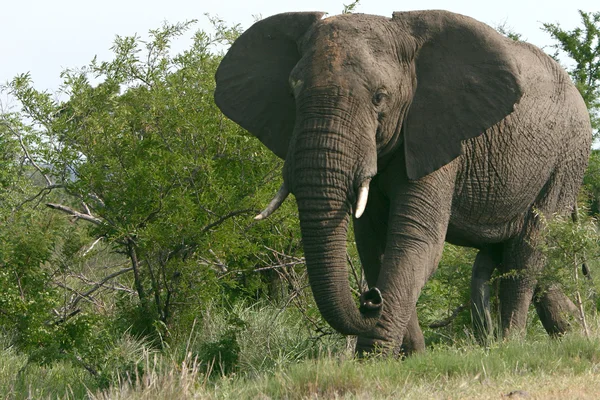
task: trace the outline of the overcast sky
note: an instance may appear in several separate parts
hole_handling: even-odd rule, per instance
[[[100,60],[107,60],[112,56],[109,50],[116,35],[138,35],[145,37],[149,29],[159,28],[164,20],[173,23],[198,18],[197,29],[210,30],[210,24],[204,14],[220,17],[229,24],[239,23],[244,28],[249,28],[256,16],[267,17],[277,13],[291,11],[324,11],[332,15],[339,14],[351,0],[260,0],[106,0],[100,1],[78,0],[0,0],[0,85],[20,73],[30,72],[37,88],[55,90],[61,82],[59,75],[63,69],[80,67],[88,64],[96,54]],[[421,0],[417,1],[363,0],[355,11],[365,13],[391,16],[393,11],[424,9],[445,9],[467,15],[494,26],[505,23],[512,30],[522,34],[524,39],[539,46],[551,45],[550,37],[540,30],[541,22],[559,22],[564,29],[572,29],[580,24],[579,9],[586,11],[600,11],[600,0],[502,0],[495,2],[480,0]],[[188,37],[176,44],[180,51],[191,43]]]

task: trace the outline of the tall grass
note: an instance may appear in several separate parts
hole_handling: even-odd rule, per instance
[[[227,311],[214,307],[203,319],[198,321],[185,339],[160,352],[143,342],[127,336],[121,338],[107,354],[107,362],[100,372],[108,379],[105,386],[79,366],[61,363],[48,367],[27,364],[26,358],[9,349],[0,350],[0,399],[42,398],[143,399],[249,398],[268,399],[341,398],[478,398],[500,398],[511,393],[536,398],[600,398],[600,329],[597,323],[591,340],[576,332],[557,340],[535,334],[525,339],[492,343],[487,349],[467,340],[451,345],[439,345],[404,361],[381,357],[358,361],[348,356],[345,339],[336,335],[317,338],[298,315],[268,305],[256,306],[235,305]]]
[[[220,376],[212,379],[202,372],[199,359],[189,359],[180,364],[162,362],[155,357],[144,376],[122,380],[108,389],[90,395],[95,399],[233,398],[284,399],[329,398],[358,398],[362,399],[395,398],[465,398],[482,399],[521,395],[530,398],[582,398],[597,399],[600,395],[600,339],[588,340],[579,334],[557,340],[548,339],[532,342],[515,340],[505,343],[499,343],[487,349],[471,345],[465,348],[440,347],[402,361],[388,358],[376,358],[360,361],[329,355],[280,366],[269,372]]]
[[[302,316],[293,308],[283,310],[268,304],[246,305],[240,303],[233,306],[227,311],[213,307],[209,309],[203,319],[192,332],[185,344],[185,353],[182,352],[184,346],[179,345],[178,354],[180,359],[186,357],[190,354],[205,364],[211,364],[216,373],[235,372],[253,375],[263,372],[268,372],[280,367],[295,363],[308,358],[314,358],[324,353],[339,353],[345,349],[346,341],[342,335],[336,334],[321,336],[315,334],[312,328]]]
[[[88,387],[96,387],[94,379],[82,368],[67,362],[58,362],[50,366],[42,366],[28,362],[27,357],[15,353],[12,349],[0,349],[0,399],[82,399],[88,394]]]

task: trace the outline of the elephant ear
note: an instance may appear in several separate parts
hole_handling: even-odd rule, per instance
[[[272,151],[281,158],[285,158],[295,122],[295,103],[290,90],[288,80],[291,71],[300,59],[297,42],[315,22],[325,14],[320,12],[308,12],[306,13],[287,13],[275,15],[255,23],[235,41],[223,59],[216,73],[215,102],[225,115],[256,136]]]
[[[442,167],[462,154],[462,141],[479,135],[503,119],[514,110],[514,106],[520,99],[523,93],[519,80],[518,65],[508,50],[507,39],[485,24],[464,16],[443,11],[422,11],[418,12],[394,13],[393,19],[410,31],[421,44],[415,55],[416,91],[403,127],[407,173],[410,179],[418,179]]]

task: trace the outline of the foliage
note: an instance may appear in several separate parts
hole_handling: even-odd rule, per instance
[[[344,4],[343,7],[342,14],[350,14],[355,12],[357,8],[360,4],[360,0],[353,0],[352,2],[348,4]]]
[[[570,31],[561,29],[560,24],[544,23],[543,30],[549,33],[558,43],[553,46],[557,51],[555,57],[562,51],[574,61],[575,65],[569,72],[574,82],[578,88],[590,112],[591,120],[596,139],[598,138],[600,125],[600,12],[586,12],[579,10],[583,27],[577,27]]]
[[[223,116],[213,102],[214,74],[220,58],[213,49],[218,45],[230,43],[240,30],[228,27],[221,21],[213,18],[217,33],[213,36],[200,31],[193,36],[191,48],[173,57],[169,49],[172,40],[188,31],[193,22],[170,25],[151,31],[147,42],[139,37],[117,37],[113,47],[114,59],[106,61],[93,60],[87,67],[63,71],[64,83],[58,94],[37,90],[29,74],[18,75],[5,89],[20,102],[21,110],[0,115],[0,285],[4,288],[0,301],[0,330],[9,336],[11,345],[28,356],[28,363],[51,363],[64,360],[86,371],[104,386],[122,374],[143,374],[134,347],[119,339],[125,334],[155,347],[168,347],[200,317],[215,297],[234,303],[272,296],[271,284],[280,277],[270,266],[294,258],[283,271],[301,266],[300,239],[292,201],[288,201],[272,219],[259,224],[249,218],[265,205],[278,188],[281,163],[261,144]],[[225,332],[204,346],[204,359],[230,350],[239,340],[239,327]],[[236,354],[232,354],[228,365],[237,368]]]
[[[88,387],[98,397],[119,398],[117,382],[129,388],[125,397],[145,390],[159,397],[194,397],[199,387],[212,393],[237,382],[235,376],[260,377],[260,388],[242,390],[274,396],[361,393],[354,363],[332,368],[331,360],[292,367],[289,379],[285,368],[328,353],[344,358],[351,343],[330,329],[321,319],[307,287],[294,202],[289,199],[271,219],[256,224],[250,217],[267,203],[279,186],[281,163],[255,139],[222,115],[213,102],[214,74],[221,58],[217,49],[231,44],[240,33],[239,26],[229,27],[219,18],[209,18],[217,33],[195,32],[190,49],[173,56],[170,42],[190,31],[194,22],[167,24],[149,33],[149,37],[116,37],[111,61],[94,60],[84,68],[63,71],[63,85],[57,94],[37,89],[28,73],[17,76],[5,89],[20,102],[20,111],[0,115],[0,333],[3,339],[0,358],[10,364],[11,384],[0,383],[0,397],[27,395],[36,374],[72,381],[71,397],[80,398]],[[409,364],[427,380],[434,376],[469,376],[478,374],[487,350],[475,349],[460,368],[456,349],[441,349],[442,343],[461,343],[470,320],[468,308],[470,271],[476,251],[447,245],[440,266],[423,291],[417,308],[429,344],[450,354],[442,366],[426,366],[417,358]],[[595,232],[591,221],[576,225],[558,219],[550,224],[546,251],[551,263],[548,277],[568,283],[581,260],[595,256]],[[556,25],[556,37],[579,63],[573,74],[592,111],[598,108],[597,48],[593,47],[597,15],[582,13],[585,29],[564,34]],[[350,245],[351,281],[357,295],[363,283],[355,248]],[[585,184],[593,195],[600,192],[596,171],[597,153],[593,153]],[[46,383],[33,396],[62,396],[68,385]],[[407,371],[393,364],[396,382],[408,381]],[[566,287],[586,294],[592,291],[581,281]],[[385,377],[389,361],[369,365]],[[360,1],[344,6],[344,13],[354,12]],[[444,328],[426,328],[431,324],[449,319]],[[503,370],[494,360],[483,371]],[[576,357],[567,351],[558,355],[569,360]],[[327,369],[324,382],[318,379],[321,370]],[[520,35],[504,31],[510,37],[519,41]],[[263,376],[277,373],[276,382]],[[585,350],[595,351],[594,341]]]
[[[459,247],[449,244],[445,244],[443,255],[437,270],[424,287],[417,305],[418,316],[428,343],[444,341],[447,337],[455,338],[464,332],[465,327],[470,327],[470,310],[469,306],[470,296],[470,284],[471,272],[477,250],[470,248]],[[430,328],[431,324],[444,325],[443,321],[452,317],[445,326],[441,326],[437,328]]]
[[[71,294],[59,286],[66,278],[66,267],[80,256],[78,252],[86,235],[82,230],[49,210],[37,206],[41,195],[36,182],[42,180],[40,172],[27,163],[30,156],[26,146],[36,145],[29,131],[15,119],[15,115],[5,114],[0,120],[0,145],[3,177],[0,188],[0,285],[2,292],[0,299],[0,332],[11,337],[11,345],[28,354],[28,361],[45,364],[59,360],[79,361],[81,351],[90,357],[94,356],[100,336],[90,334],[101,320],[93,315],[79,315],[66,307]],[[38,149],[44,147],[38,143]]]
[[[165,26],[150,32],[150,40],[145,41],[138,37],[117,37],[113,46],[114,60],[102,62],[94,59],[87,68],[64,71],[61,93],[69,99],[57,102],[49,93],[36,91],[28,74],[17,76],[10,84],[11,93],[23,104],[20,120],[32,120],[26,130],[43,145],[35,146],[35,155],[51,168],[43,171],[65,190],[68,203],[48,205],[91,223],[88,229],[92,238],[104,240],[129,259],[139,306],[132,308],[129,301],[118,302],[134,334],[152,335],[160,343],[167,335],[179,308],[197,312],[206,300],[218,295],[251,296],[262,287],[260,275],[250,272],[262,263],[258,255],[266,247],[296,250],[298,246],[295,224],[255,224],[248,218],[276,191],[274,178],[282,164],[261,145],[220,113],[213,101],[214,73],[220,59],[209,50],[216,44],[229,41],[238,31],[226,29],[220,20],[215,20],[219,33],[214,38],[200,31],[194,35],[192,48],[173,57],[169,52],[170,42],[187,31],[193,22]],[[287,229],[291,231],[284,238],[278,233]],[[287,214],[284,209],[279,221]]]
[[[580,210],[577,218],[554,215],[549,219],[543,215],[538,215],[544,225],[543,238],[540,247],[547,260],[546,266],[542,274],[538,278],[538,283],[544,291],[555,285],[561,285],[566,293],[572,297],[579,311],[579,318],[587,333],[586,309],[595,311],[597,307],[597,288],[594,284],[593,278],[597,269],[598,264],[597,260],[600,255],[600,237],[598,230],[597,222],[587,214],[584,210]]]
[[[519,33],[514,31],[511,27],[507,26],[507,22],[505,22],[501,24],[496,26],[495,28],[498,32],[511,39],[515,41],[523,41],[522,34]]]
[[[600,151],[597,149],[592,149],[588,162],[588,166],[583,181],[583,199],[579,201],[587,204],[587,208],[591,215],[598,215],[600,212]]]

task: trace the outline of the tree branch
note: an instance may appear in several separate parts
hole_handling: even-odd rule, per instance
[[[429,327],[433,329],[448,326],[463,310],[467,308],[467,305],[462,305],[461,303],[451,314],[451,315],[444,319],[430,324]]]
[[[48,176],[44,173],[39,165],[34,161],[25,145],[21,135],[12,128],[8,123],[4,121],[0,121],[0,123],[6,127],[9,130],[16,136],[25,155],[25,156],[34,167],[44,178],[48,187],[53,185],[51,181]]]
[[[256,210],[250,209],[243,209],[245,210],[241,210],[233,211],[220,218],[216,221],[212,223],[211,223],[203,228],[200,233],[203,234],[207,232],[211,229],[221,224],[227,220],[233,217],[243,214],[253,214],[257,211]]]
[[[81,294],[78,294],[78,297],[71,303],[70,308],[75,307],[82,298],[89,298],[93,293],[99,289],[104,286],[104,284],[110,280],[133,270],[133,267],[128,267],[115,272],[105,277],[91,288],[87,291]]]
[[[104,221],[101,219],[91,215],[82,213],[75,210],[67,206],[51,203],[47,203],[46,206],[50,208],[58,210],[82,219],[97,225],[104,225]]]
[[[39,197],[41,196],[40,200],[36,206],[44,199],[47,194],[51,192],[51,190],[55,189],[62,188],[65,186],[61,184],[55,184],[53,185],[47,186],[43,188],[35,195],[31,197],[24,200],[20,203],[14,208],[14,212],[19,210],[26,204],[35,200]]]
[[[355,266],[347,250],[346,252],[347,260],[351,268],[351,271],[355,279],[358,289],[359,293],[363,293],[364,291],[363,287],[362,274],[360,274],[360,279]]]
[[[266,267],[262,267],[254,269],[253,272],[257,272],[261,271],[270,270],[286,267],[299,265],[304,264],[304,260],[299,260],[301,261],[294,261],[292,262],[279,264]]]

